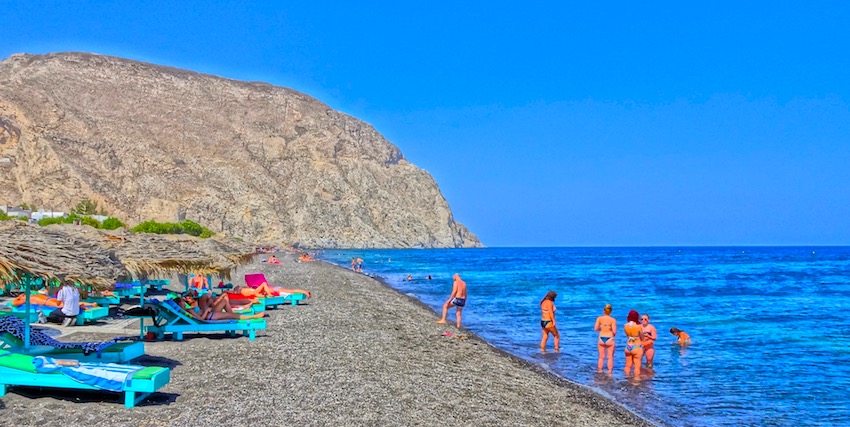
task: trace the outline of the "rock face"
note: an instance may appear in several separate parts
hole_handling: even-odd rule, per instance
[[[44,55],[14,55],[0,62],[0,204],[25,203],[66,212],[85,197],[97,202],[100,208],[132,225],[145,220],[172,221],[191,219],[217,231],[254,242],[285,242],[311,248],[424,247],[481,247],[478,239],[456,220],[431,175],[407,161],[399,149],[366,123],[334,110],[313,98],[293,90],[262,83],[236,81],[203,74],[112,57],[80,53],[61,53]]]

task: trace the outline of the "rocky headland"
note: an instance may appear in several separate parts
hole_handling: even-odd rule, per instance
[[[82,199],[94,200],[105,211],[131,225],[145,220],[172,221],[191,219],[221,233],[253,242],[283,242],[304,247],[350,247],[481,247],[479,239],[457,220],[431,175],[407,161],[399,149],[367,123],[340,112],[303,93],[263,83],[241,81],[113,57],[82,53],[58,53],[43,55],[16,54],[0,62],[0,204],[24,203],[66,212]]]

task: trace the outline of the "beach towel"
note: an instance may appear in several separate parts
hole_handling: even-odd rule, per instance
[[[100,389],[112,391],[124,391],[126,382],[137,372],[145,367],[132,365],[123,365],[111,363],[106,364],[100,363],[80,363],[76,366],[65,366],[57,364],[55,359],[42,356],[38,356],[33,358],[32,362],[36,371],[40,373],[49,373],[57,371],[65,375],[78,382],[92,386]]]
[[[116,338],[110,341],[96,342],[61,342],[36,329],[32,329],[30,336],[31,344],[49,346],[60,349],[66,349],[77,348],[82,349],[85,355],[96,352],[99,353],[104,349],[127,338]],[[23,320],[11,315],[0,318],[0,333],[7,332],[19,339],[24,341],[24,332],[25,324]]]

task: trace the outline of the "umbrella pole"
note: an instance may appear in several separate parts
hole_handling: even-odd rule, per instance
[[[142,308],[144,307],[144,299],[146,288],[148,286],[142,286],[142,289],[140,295],[140,300],[139,307]],[[144,319],[143,317],[139,319],[140,323],[140,339],[144,339]]]
[[[30,313],[31,305],[30,296],[31,292],[30,287],[32,283],[31,276],[27,275],[22,277],[22,283],[25,287],[25,316],[24,341],[24,351],[29,350],[31,342],[30,333]]]

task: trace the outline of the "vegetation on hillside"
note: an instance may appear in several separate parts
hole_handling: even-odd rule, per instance
[[[152,220],[141,223],[130,230],[134,232],[140,232],[160,234],[187,234],[203,238],[207,238],[216,234],[211,230],[191,220],[185,220],[179,223],[159,223]]]

